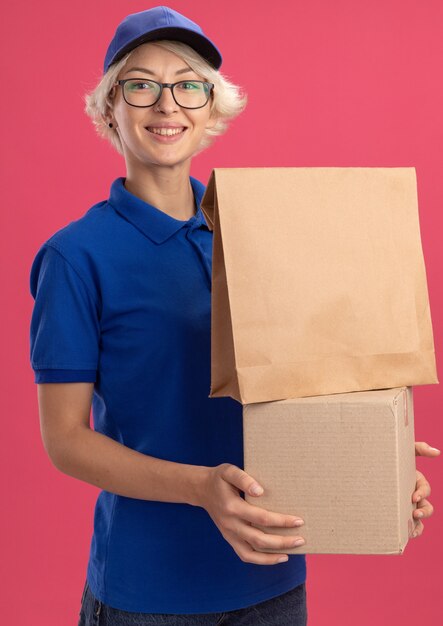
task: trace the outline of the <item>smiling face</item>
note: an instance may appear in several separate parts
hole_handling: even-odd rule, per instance
[[[122,86],[113,87],[115,91],[113,110],[108,121],[112,121],[120,137],[127,166],[131,169],[154,165],[171,167],[175,165],[182,165],[193,156],[200,144],[205,129],[214,126],[216,119],[210,116],[211,97],[206,106],[196,109],[186,109],[177,105],[169,88],[165,88],[160,99],[155,105],[144,108],[133,107],[126,103],[123,97]],[[118,79],[134,78],[169,83],[188,80],[206,80],[188,67],[186,62],[174,53],[151,43],[146,43],[137,47],[120,73]],[[163,124],[186,128],[183,132],[171,138],[161,136],[148,130],[148,127],[158,126]]]

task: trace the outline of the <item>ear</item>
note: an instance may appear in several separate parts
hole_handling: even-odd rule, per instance
[[[113,108],[108,105],[110,104],[106,104],[105,112],[106,113],[102,114],[102,118],[103,122],[107,125],[111,122],[115,125],[114,113]]]
[[[111,116],[108,111],[108,114],[106,115],[102,115],[101,118],[103,122],[107,127],[109,123],[109,122],[113,122],[113,120]]]

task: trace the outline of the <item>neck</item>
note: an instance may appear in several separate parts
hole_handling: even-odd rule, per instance
[[[180,169],[170,168],[145,168],[141,171],[135,168],[127,167],[127,174],[124,186],[129,192],[178,220],[189,220],[196,212],[194,195],[189,176],[189,166]]]

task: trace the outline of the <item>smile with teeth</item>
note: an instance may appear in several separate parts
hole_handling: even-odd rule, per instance
[[[175,129],[169,128],[159,128],[147,127],[147,130],[155,134],[168,135],[173,135],[178,134],[184,131],[185,127]]]

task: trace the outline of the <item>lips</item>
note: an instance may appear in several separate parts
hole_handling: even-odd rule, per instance
[[[180,132],[176,132],[169,134],[165,133],[165,134],[158,132],[154,132],[153,130],[149,130],[150,127],[145,127],[145,129],[150,135],[150,140],[155,142],[159,144],[172,144],[180,142],[186,133],[188,127],[182,127],[182,130]]]
[[[145,127],[146,129],[147,130],[151,132],[165,130],[178,131],[179,129],[181,133],[182,132],[188,127],[182,127],[156,126],[148,126],[150,127]]]

